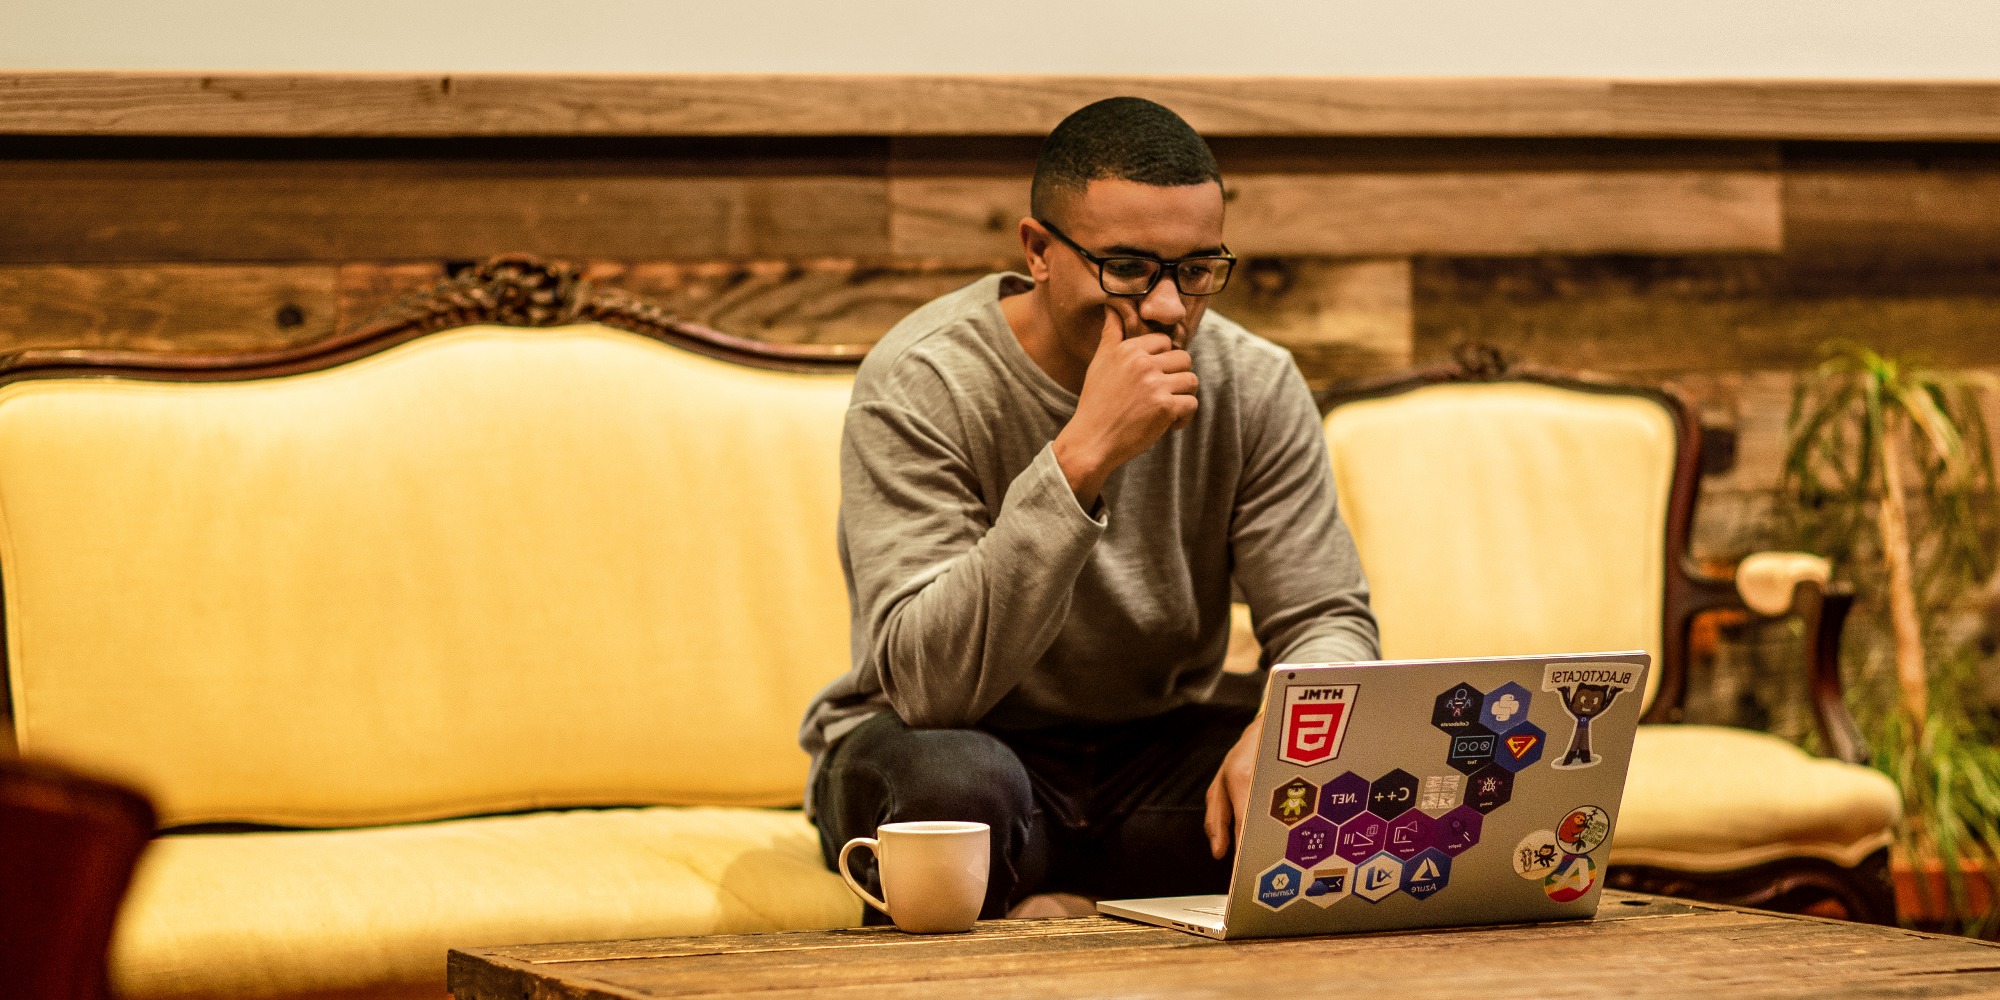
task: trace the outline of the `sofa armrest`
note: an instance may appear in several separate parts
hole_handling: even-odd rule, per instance
[[[1804,624],[1804,652],[1809,692],[1821,737],[1832,757],[1851,763],[1866,764],[1871,751],[1846,705],[1839,667],[1842,629],[1853,602],[1853,594],[1831,583],[1830,563],[1822,557],[1796,552],[1761,552],[1745,558],[1739,565],[1735,576],[1738,593],[1749,610],[1768,619],[1797,614]]]

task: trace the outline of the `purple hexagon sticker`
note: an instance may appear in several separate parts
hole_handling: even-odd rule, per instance
[[[1399,858],[1407,859],[1433,846],[1436,820],[1422,811],[1413,809],[1390,822],[1387,831],[1386,851]]]
[[[1382,850],[1386,842],[1387,822],[1371,813],[1364,813],[1341,825],[1335,851],[1339,857],[1357,864]]]
[[[1293,828],[1287,838],[1286,857],[1302,868],[1309,869],[1334,854],[1339,829],[1335,824],[1315,815],[1303,821]]]
[[[1469,806],[1459,806],[1438,819],[1434,837],[1435,846],[1448,855],[1456,856],[1476,845],[1480,837],[1484,815]]]
[[[1369,790],[1369,783],[1359,775],[1352,772],[1346,772],[1326,783],[1319,793],[1317,811],[1319,816],[1337,824],[1346,822],[1366,808],[1366,800]]]

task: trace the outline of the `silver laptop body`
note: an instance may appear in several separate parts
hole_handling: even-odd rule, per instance
[[[1642,651],[1613,653],[1275,666],[1266,692],[1262,741],[1228,895],[1100,901],[1099,912],[1221,939],[1326,934],[1427,927],[1525,923],[1592,917],[1596,911],[1644,694],[1650,657]]]

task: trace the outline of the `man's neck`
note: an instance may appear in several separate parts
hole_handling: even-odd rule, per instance
[[[1079,363],[1063,349],[1047,309],[1042,289],[1038,286],[1025,292],[1002,298],[1000,304],[1011,331],[1029,358],[1054,381],[1073,393],[1081,393],[1087,366]]]

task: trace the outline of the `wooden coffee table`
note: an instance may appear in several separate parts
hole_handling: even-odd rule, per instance
[[[1606,891],[1597,920],[1545,925],[1224,943],[1102,917],[988,922],[965,934],[918,937],[885,928],[523,946],[450,952],[449,986],[457,1000],[636,1000],[640,998],[961,998],[1007,1000],[1014,998],[1183,997],[1282,1000],[1310,997],[1482,1000],[1518,997],[2000,997],[2000,947],[1974,940]]]

